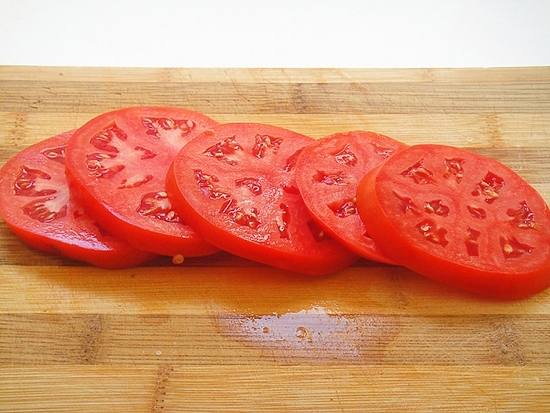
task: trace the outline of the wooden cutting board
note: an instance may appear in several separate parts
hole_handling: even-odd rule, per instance
[[[407,270],[363,261],[338,274],[316,278],[297,276],[223,254],[188,260],[181,266],[173,266],[168,259],[159,259],[144,267],[110,272],[32,250],[20,243],[1,220],[0,227],[0,412],[260,412],[544,412],[550,405],[550,290],[522,301],[502,302],[475,296],[437,284]],[[39,140],[79,126],[101,112],[131,105],[172,105],[200,111],[220,121],[253,121],[271,123],[318,138],[339,131],[360,129],[377,131],[410,144],[432,142],[466,147],[504,162],[525,178],[550,202],[550,68],[377,70],[64,68],[60,67],[0,67],[0,164],[23,148]]]

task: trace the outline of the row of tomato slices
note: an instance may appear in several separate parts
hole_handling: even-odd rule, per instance
[[[0,170],[0,214],[15,234],[32,247],[107,268],[121,268],[139,265],[159,255],[172,256],[175,263],[183,262],[184,257],[209,255],[221,250],[282,269],[307,274],[328,274],[342,270],[361,257],[386,264],[404,266],[426,276],[475,292],[505,298],[520,298],[539,292],[550,286],[550,212],[544,199],[518,175],[497,161],[463,149],[441,145],[408,145],[378,133],[360,131],[344,132],[317,139],[271,125],[252,123],[219,123],[203,114],[181,108],[131,107],[101,114],[75,130],[44,140],[15,155]]]

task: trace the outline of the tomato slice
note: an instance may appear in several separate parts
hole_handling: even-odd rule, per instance
[[[89,214],[108,230],[136,248],[164,255],[198,256],[210,254],[218,250],[208,243],[187,225],[184,218],[173,210],[165,189],[166,173],[174,157],[182,147],[199,133],[218,123],[201,113],[178,108],[132,107],[105,113],[91,120],[76,131],[67,148],[67,174],[71,189],[75,196],[86,208]]]
[[[303,147],[313,142],[312,138],[274,126],[250,123],[234,123],[221,125],[200,135],[185,146],[175,158],[167,178],[167,189],[175,207],[183,215],[187,216],[191,226],[211,243],[236,255],[280,268],[307,274],[326,274],[345,268],[356,260],[356,256],[330,237],[314,223],[307,210],[296,186],[294,172],[296,158]]]
[[[47,139],[27,148],[8,161],[0,171],[0,214],[10,228],[22,241],[39,250],[51,253],[60,253],[65,256],[101,267],[110,268],[120,268],[134,266],[153,258],[154,254],[137,250],[111,236],[84,212],[83,208],[70,195],[65,174],[65,150],[73,130]]]
[[[366,175],[358,186],[357,205],[369,233],[377,243],[390,257],[418,273],[449,284],[478,293],[503,298],[521,298],[541,291],[550,285],[550,212],[544,199],[524,180],[509,168],[496,161],[463,149],[439,145],[416,145],[400,151]]]
[[[386,136],[372,132],[353,131],[345,133],[338,133],[323,138],[303,149],[297,161],[296,170],[296,182],[299,190],[310,213],[326,231],[345,245],[355,253],[365,258],[383,263],[396,264],[374,242],[368,234],[362,221],[357,212],[356,199],[357,185],[367,172],[397,151],[406,147],[403,143]]]

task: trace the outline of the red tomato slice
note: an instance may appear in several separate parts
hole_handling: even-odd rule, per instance
[[[173,210],[165,190],[166,173],[174,157],[182,147],[199,133],[218,123],[204,115],[184,109],[172,108],[133,107],[105,113],[91,120],[76,131],[67,148],[67,174],[71,189],[76,197],[86,208],[89,214],[108,230],[136,248],[164,255],[198,256],[211,254],[217,250],[186,225],[183,217]]]
[[[73,131],[50,138],[27,148],[11,159],[0,169],[0,214],[13,232],[22,240],[34,248],[51,253],[60,253],[65,256],[101,267],[112,268],[122,268],[141,264],[156,255],[135,249],[109,235],[85,213],[83,208],[70,196],[65,173],[65,149]]]
[[[550,285],[550,212],[543,198],[517,174],[499,162],[462,149],[439,145],[416,145],[400,151],[365,176],[358,186],[357,200],[360,216],[364,218],[366,227],[373,238],[393,259],[421,274],[443,282],[478,293],[503,298],[521,298],[541,291]]]
[[[374,242],[368,234],[362,221],[357,212],[356,199],[357,185],[366,173],[398,150],[405,148],[405,144],[383,135],[371,132],[354,131],[346,133],[339,133],[320,139],[302,150],[296,164],[296,182],[299,190],[310,213],[325,230],[355,253],[365,258],[384,263],[395,264]]]
[[[202,134],[185,146],[175,159],[167,178],[167,189],[177,210],[188,218],[189,224],[214,245],[239,256],[291,271],[309,274],[326,274],[345,268],[356,260],[356,256],[324,233],[311,219],[295,184],[294,169],[298,153],[305,146],[313,142],[312,138],[274,126],[249,123],[220,125]]]

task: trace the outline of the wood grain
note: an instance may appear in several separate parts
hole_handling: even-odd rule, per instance
[[[220,253],[210,257],[189,259],[176,268],[164,257],[138,268],[110,271],[89,267],[78,262],[34,251],[21,243],[0,220],[0,412],[183,412],[313,412],[457,412],[545,412],[550,404],[550,290],[521,301],[501,301],[475,296],[432,282],[405,269],[362,261],[335,275],[316,278],[299,276]],[[271,123],[318,138],[339,131],[359,129],[378,131],[408,143],[438,142],[468,148],[506,163],[531,183],[548,202],[550,198],[550,68],[454,69],[162,69],[23,67],[0,67],[0,164],[28,145],[63,131],[73,129],[103,111],[132,105],[173,105],[199,110],[221,122],[248,121]]]

